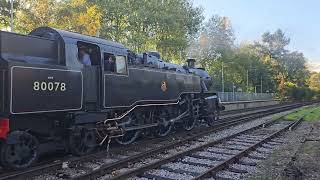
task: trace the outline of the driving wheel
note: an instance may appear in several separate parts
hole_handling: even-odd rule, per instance
[[[39,143],[35,137],[28,133],[23,131],[16,131],[9,134],[11,141],[12,142],[5,142],[2,144],[1,151],[1,156],[0,160],[3,167],[11,169],[22,169],[30,166],[36,162],[38,158],[39,154],[38,149]]]
[[[125,132],[124,132],[123,136],[122,136],[115,138],[116,142],[122,145],[127,145],[133,143],[139,136],[141,132],[142,131],[138,129],[134,130],[130,130],[130,128],[137,126],[138,126],[138,121],[136,116],[134,113],[130,113],[127,117],[126,116],[123,122],[119,124],[120,127],[124,129]]]

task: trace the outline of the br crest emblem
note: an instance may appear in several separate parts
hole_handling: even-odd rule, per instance
[[[164,81],[162,81],[161,84],[161,89],[164,93],[167,89],[167,83]]]

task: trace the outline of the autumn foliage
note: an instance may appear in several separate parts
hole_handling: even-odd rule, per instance
[[[160,52],[164,60],[176,63],[183,64],[188,57],[196,58],[198,65],[205,68],[213,78],[213,90],[222,91],[222,78],[224,81],[224,91],[258,92],[275,93],[282,99],[298,99],[302,100],[315,98],[320,90],[320,75],[316,73],[310,73],[305,66],[307,61],[302,52],[288,50],[287,47],[290,43],[290,38],[280,29],[273,32],[264,32],[258,41],[235,43],[235,35],[232,23],[228,17],[213,15],[209,20],[204,20],[202,8],[194,6],[191,0],[15,0],[14,8],[15,26],[15,32],[27,34],[36,27],[47,26],[117,41],[136,52],[155,50]],[[6,0],[0,0],[0,28],[9,29],[10,3]],[[222,68],[224,72],[224,77],[222,77]]]

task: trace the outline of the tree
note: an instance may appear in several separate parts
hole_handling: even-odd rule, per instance
[[[218,59],[222,60],[228,53],[230,53],[232,47],[234,42],[234,37],[233,33],[232,26],[229,19],[226,17],[221,17],[217,15],[213,15],[204,25],[202,31],[198,40],[198,42],[195,42],[200,48],[197,54],[194,54],[199,57],[202,61],[202,65],[206,66],[206,62],[210,64],[210,61],[215,61]]]
[[[290,42],[290,38],[286,36],[282,30],[279,29],[273,33],[267,32],[262,35],[262,42],[255,42],[255,48],[259,54],[263,62],[266,66],[268,71],[271,76],[277,83],[276,83],[280,97],[293,97],[295,91],[298,94],[305,96],[310,96],[310,91],[301,87],[305,87],[307,79],[308,79],[309,73],[306,67],[306,59],[303,54],[297,51],[291,52],[285,48]],[[297,100],[297,97],[293,98]]]
[[[320,73],[317,73],[315,72],[311,74],[309,79],[308,82],[310,89],[314,90],[315,91],[320,92]]]
[[[135,0],[62,0],[29,0],[21,1],[21,8],[18,12],[17,19],[19,24],[18,29],[20,32],[27,33],[39,26],[48,26],[67,30],[89,35],[97,35],[103,38],[117,41],[122,43],[134,51],[139,52],[151,50],[155,50],[159,51],[164,59],[170,60],[181,64],[186,54],[186,49],[191,39],[199,32],[203,17],[201,8],[193,7],[190,0],[168,0],[164,1],[154,0],[147,1]]]
[[[205,24],[203,30],[203,35],[208,37],[210,40],[210,45],[214,48],[222,51],[225,49],[229,49],[233,46],[234,40],[233,27],[232,29],[231,21],[226,17],[222,17],[217,15],[213,15]]]
[[[281,93],[283,97],[284,96],[284,92],[286,79],[287,75],[286,67],[286,63],[285,56],[287,57],[288,50],[284,49],[290,42],[290,38],[286,37],[285,33],[282,30],[278,29],[273,33],[267,32],[262,35],[262,41],[260,42],[256,42],[255,44],[255,48],[259,54],[263,62],[267,67],[268,71],[272,76],[271,77],[276,81],[278,85],[278,89]]]
[[[261,81],[262,79],[263,92],[270,91],[268,92],[273,92],[275,83],[271,77],[271,74],[268,72],[267,67],[261,60],[258,53],[255,50],[253,45],[249,43],[243,43],[238,47],[234,48],[234,54],[235,52],[234,60],[232,64],[232,69],[233,77],[232,81],[237,83],[241,88],[247,92],[255,92],[255,90],[260,93],[261,89]],[[258,89],[254,88],[258,86]]]
[[[129,1],[125,0],[121,0],[117,1],[113,0],[107,0],[101,1],[93,0],[89,3],[97,4],[102,10],[102,16],[101,37],[122,42],[131,49],[137,52],[152,50],[156,50],[160,52],[165,59],[170,59],[175,61],[181,63],[180,57],[185,56],[185,50],[188,45],[190,38],[198,32],[203,18],[201,9],[193,7],[189,0],[169,0],[165,1],[153,0],[148,1],[134,0]]]
[[[58,2],[54,0],[21,0],[20,3],[20,8],[18,12],[17,13],[16,19],[17,23],[17,30],[23,33],[28,33],[37,27],[46,26],[48,26],[55,27],[57,7],[59,7],[59,2]]]
[[[6,0],[0,0],[0,29],[6,28],[10,26],[10,18],[11,14],[10,13],[11,9],[11,5],[10,1]],[[18,1],[14,1],[13,8],[14,8],[14,12],[14,16],[19,5],[19,3]]]
[[[233,49],[234,37],[232,27],[230,20],[226,17],[222,17],[217,15],[213,15],[207,22],[205,22],[203,27],[200,33],[199,37],[195,38],[190,44],[188,50],[190,52],[189,55],[199,60],[198,63],[209,72],[212,77],[213,75],[214,87],[217,89],[221,89],[221,72],[222,62],[228,63],[233,61],[234,55]],[[228,74],[224,77],[227,78]]]
[[[276,59],[280,59],[289,51],[284,48],[290,43],[290,38],[286,37],[285,33],[280,29],[278,29],[273,33],[267,32],[262,35],[262,47],[263,45],[271,56],[272,57]]]
[[[94,36],[99,35],[99,31],[101,26],[102,20],[102,16],[101,9],[96,5],[95,4],[91,5],[85,0],[64,0],[66,1],[62,1],[58,9],[57,10],[56,19],[54,25],[55,27],[84,34]]]
[[[304,86],[306,83],[307,78],[308,80],[309,73],[306,67],[306,59],[302,53],[295,51],[294,52],[286,53],[283,58],[283,62],[284,74],[285,75],[284,79],[287,81],[292,82],[298,85],[299,86]]]
[[[18,29],[20,32],[27,33],[38,27],[42,26],[46,26],[63,29],[80,33],[90,35],[96,35],[101,25],[101,16],[100,9],[95,5],[90,5],[84,0],[63,0],[59,1],[53,0],[26,0],[21,2],[21,8],[17,14]]]
[[[100,36],[104,38],[109,39],[120,42],[125,42],[126,34],[126,30],[129,26],[128,21],[128,16],[131,11],[131,5],[132,1],[118,0],[120,1],[110,0],[102,0],[104,1],[96,0],[91,0],[93,1],[89,1],[89,4],[98,6],[101,11],[101,21],[102,19],[100,30]]]

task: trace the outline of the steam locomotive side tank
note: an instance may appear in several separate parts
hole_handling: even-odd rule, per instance
[[[130,144],[140,135],[153,133],[157,136],[165,136],[169,134],[174,124],[180,124],[185,130],[191,130],[199,119],[205,119],[210,126],[218,117],[218,111],[223,108],[219,103],[218,98],[215,93],[207,91],[208,77],[198,75],[206,71],[189,66],[183,67],[165,62],[149,53],[135,55],[121,44],[114,42],[56,29],[43,27],[35,29],[28,36],[0,31],[0,137],[1,141],[0,158],[1,163],[4,167],[17,169],[27,167],[36,162],[42,144],[50,142],[59,142],[65,145],[65,149],[76,155],[83,155],[91,152],[98,146],[113,138],[120,144]],[[82,48],[90,58],[90,65],[84,65],[79,54]],[[113,63],[113,70],[108,69],[110,61]],[[149,63],[154,59],[156,63]]]

